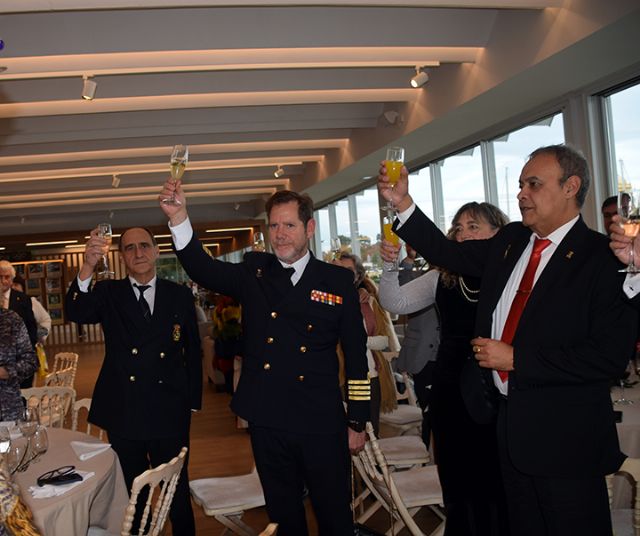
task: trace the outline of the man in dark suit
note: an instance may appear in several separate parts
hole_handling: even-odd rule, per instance
[[[276,192],[267,203],[270,243],[275,254],[256,252],[247,253],[242,263],[234,264],[214,260],[195,237],[187,216],[186,203],[180,186],[167,181],[160,197],[165,199],[175,192],[182,205],[161,205],[169,219],[178,258],[193,280],[200,285],[236,299],[241,303],[244,347],[242,373],[231,407],[241,417],[248,421],[254,457],[263,488],[270,520],[279,524],[278,534],[282,536],[303,536],[308,534],[303,503],[303,490],[305,483],[315,511],[320,533],[335,536],[352,535],[349,446],[354,452],[364,446],[363,427],[369,415],[370,389],[367,371],[366,338],[357,295],[351,271],[315,259],[308,250],[308,241],[315,230],[311,198],[289,191]],[[336,347],[339,342],[344,353],[347,384],[347,409],[346,416],[339,386]]]
[[[534,536],[575,534],[599,536],[612,533],[604,475],[618,470],[625,456],[620,453],[609,391],[610,381],[620,377],[634,348],[637,316],[622,297],[619,264],[608,249],[608,238],[587,228],[579,214],[590,183],[586,160],[575,151],[563,145],[540,148],[532,154],[520,174],[518,199],[523,220],[503,227],[491,240],[456,243],[446,239],[433,223],[416,208],[407,192],[406,169],[396,189],[390,190],[386,176],[381,171],[380,187],[383,197],[393,200],[400,212],[397,233],[412,244],[429,261],[457,272],[482,277],[476,325],[477,337],[471,341],[473,354],[484,371],[492,369],[492,381],[499,391],[498,430],[499,454],[507,496],[509,520],[513,536]]]
[[[201,408],[202,377],[200,343],[192,294],[188,288],[156,277],[157,244],[152,234],[144,228],[130,228],[120,238],[119,251],[127,269],[128,278],[98,282],[89,290],[93,272],[108,243],[93,230],[86,246],[83,266],[69,288],[65,305],[68,319],[83,324],[101,323],[104,331],[106,354],[94,391],[89,421],[106,430],[113,449],[118,454],[128,489],[136,476],[175,457],[183,446],[188,446],[191,412]],[[188,485],[187,459],[180,477],[170,512],[173,533],[181,536],[196,535]]]
[[[15,269],[11,263],[5,260],[0,260],[0,298],[0,306],[15,311],[23,320],[27,328],[30,340],[34,348],[37,341],[37,324],[33,312],[30,298],[24,293],[12,288],[12,284],[16,274]]]

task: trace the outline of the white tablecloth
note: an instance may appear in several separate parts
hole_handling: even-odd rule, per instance
[[[70,446],[71,440],[88,441],[97,441],[97,439],[82,433],[64,429],[48,428],[49,449],[36,463],[32,463],[25,472],[15,474],[15,480],[20,488],[22,497],[33,513],[36,524],[44,536],[77,536],[86,535],[89,526],[99,526],[114,535],[119,534],[128,500],[128,494],[118,459],[112,448],[86,461],[80,461]],[[29,486],[37,485],[36,478],[45,472],[66,465],[74,465],[78,470],[96,473],[91,478],[61,496],[35,500],[28,491]]]
[[[614,410],[622,411],[622,422],[617,424],[618,436],[622,452],[631,457],[640,457],[640,383],[630,388],[625,388],[625,398],[632,400],[635,404],[627,405],[620,405],[614,404]],[[614,508],[631,508],[631,484],[629,480],[622,476],[616,476],[614,483],[614,497],[613,504]],[[612,390],[612,400],[620,399],[620,388],[614,387]]]

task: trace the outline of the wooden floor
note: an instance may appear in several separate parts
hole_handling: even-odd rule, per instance
[[[235,418],[228,407],[230,399],[229,395],[217,392],[205,379],[203,389],[203,410],[193,415],[191,431],[191,448],[189,468],[190,479],[236,475],[250,472],[253,466],[253,459],[248,435],[246,431],[237,429]],[[103,344],[84,343],[82,344],[50,347],[46,349],[51,364],[54,353],[61,351],[76,351],[80,356],[76,381],[77,398],[91,397],[103,357]],[[194,505],[197,534],[204,536],[217,536],[223,534],[223,526],[214,519],[205,516],[200,508]],[[269,523],[265,508],[260,508],[247,512],[243,519],[246,523],[258,531]],[[430,533],[437,524],[436,516],[427,509],[422,509],[415,518],[418,524],[426,534]],[[389,527],[389,517],[385,512],[379,511],[366,524],[375,530],[384,533]],[[310,536],[317,536],[317,530],[311,507],[307,504]],[[410,534],[404,528],[397,536]]]

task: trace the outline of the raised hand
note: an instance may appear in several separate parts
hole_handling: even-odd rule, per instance
[[[181,180],[174,181],[172,178],[168,178],[164,183],[163,188],[158,197],[160,207],[169,219],[172,226],[177,225],[182,222],[187,218],[186,200],[181,185]],[[174,195],[181,204],[171,204],[163,203],[162,200]]]
[[[390,184],[385,164],[385,161],[381,161],[378,177],[378,188],[380,193],[384,199],[393,203],[397,210],[401,212],[410,206],[413,201],[408,193],[408,169],[404,166],[402,167],[399,180],[395,185]]]
[[[626,265],[630,262],[630,254],[631,246],[635,248],[634,253],[636,259],[640,258],[640,248],[637,242],[632,237],[625,235],[624,230],[621,225],[621,217],[615,214],[612,218],[612,223],[609,228],[611,241],[610,243],[610,247],[614,254],[620,261]]]
[[[398,243],[397,245],[383,238],[380,248],[380,253],[381,257],[384,261],[394,263],[398,257],[401,247]]]

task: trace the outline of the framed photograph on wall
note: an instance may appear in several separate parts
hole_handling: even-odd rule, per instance
[[[57,309],[62,308],[62,295],[59,293],[54,293],[52,294],[47,294],[47,307],[51,312],[51,309]]]
[[[32,295],[41,295],[42,291],[41,290],[41,279],[36,279],[30,278],[25,280],[26,286],[25,293],[31,296]]]
[[[46,278],[60,278],[62,274],[62,262],[57,261],[55,262],[46,262]]]
[[[44,278],[44,263],[37,262],[35,263],[31,263],[27,264],[27,269],[28,277],[29,279]]]
[[[60,308],[58,309],[50,309],[49,312],[52,321],[52,325],[59,325],[64,323],[63,312],[64,311]]]
[[[47,278],[46,281],[46,287],[47,293],[57,293],[61,292],[61,279],[59,278]]]

